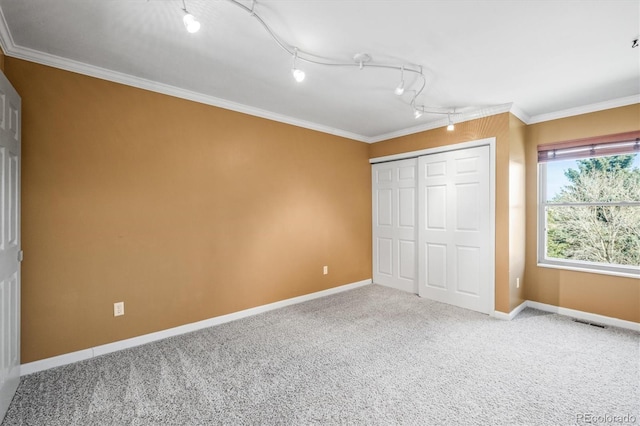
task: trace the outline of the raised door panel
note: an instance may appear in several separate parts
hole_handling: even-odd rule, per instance
[[[481,296],[481,282],[480,284],[481,274],[480,264],[481,258],[480,247],[476,247],[456,246],[456,260],[455,264],[457,277],[455,290],[466,295],[477,297]]]
[[[446,230],[447,216],[447,185],[434,185],[425,187],[425,204],[424,209],[426,212],[426,228],[430,230],[438,230],[442,231]]]
[[[376,224],[379,227],[393,227],[393,192],[391,188],[387,188],[377,190],[375,198],[376,205],[374,210],[377,214],[376,219],[377,217]]]
[[[8,208],[7,217],[8,224],[7,233],[8,246],[12,247],[17,247],[18,243],[18,224],[19,218],[18,214],[19,204],[19,162],[18,155],[10,151],[8,161],[8,173],[6,173],[8,179],[7,210]]]
[[[376,265],[376,272],[381,275],[385,275],[391,277],[393,276],[393,240],[390,238],[384,238],[378,237],[376,243],[377,248]]]
[[[425,262],[426,270],[425,285],[429,287],[445,290],[447,289],[447,246],[443,244],[425,243],[426,248],[425,252],[426,256],[424,260]]]
[[[400,188],[398,191],[398,228],[407,228],[412,231],[415,230],[415,221],[416,211],[415,197],[416,193],[415,188]]]
[[[412,281],[416,279],[416,252],[415,241],[399,240],[398,243],[399,269],[398,274],[400,278]]]

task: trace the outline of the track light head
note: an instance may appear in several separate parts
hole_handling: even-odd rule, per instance
[[[194,33],[198,31],[200,29],[201,25],[199,21],[191,14],[186,11],[186,9],[184,9],[186,13],[183,18],[183,22],[185,26],[185,27],[189,33]]]
[[[404,74],[404,66],[402,66],[401,69],[401,77],[399,85],[398,85],[394,91],[394,92],[397,96],[401,96],[404,92],[405,91]]]
[[[452,120],[451,115],[452,114],[448,114],[448,122],[449,120],[447,127],[447,131],[452,131],[456,128],[455,127]]]
[[[297,82],[302,82],[305,78],[306,75],[304,71],[299,69],[296,67],[296,63],[298,56],[298,50],[296,47],[294,50],[292,66],[292,74],[294,78]]]
[[[296,81],[298,82],[302,82],[305,78],[306,75],[304,71],[296,68],[293,68],[292,71],[293,76]]]
[[[185,0],[182,0],[183,10],[185,14],[183,18],[183,22],[186,28],[189,33],[193,33],[197,32],[200,28],[201,24],[193,15],[189,13],[187,9]]]

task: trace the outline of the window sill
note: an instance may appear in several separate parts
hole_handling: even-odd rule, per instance
[[[640,279],[640,269],[638,273],[631,273],[593,269],[586,267],[553,264],[549,263],[542,263],[538,262],[537,265],[539,267],[545,268],[565,270],[578,272],[600,274],[627,278],[631,278]]]

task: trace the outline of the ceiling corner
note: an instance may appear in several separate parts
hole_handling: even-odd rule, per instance
[[[511,114],[512,114],[523,122],[527,125],[530,124],[531,119],[530,115],[521,109],[516,105],[515,104],[511,104],[510,110]]]

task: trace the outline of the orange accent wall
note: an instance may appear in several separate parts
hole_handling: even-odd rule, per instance
[[[84,76],[8,57],[5,72],[23,99],[22,238],[25,257],[22,267],[22,363],[30,362],[371,278],[371,183],[367,144]],[[113,302],[125,301],[125,316],[113,318]],[[329,275],[322,275],[322,265],[329,265]]]
[[[640,130],[640,104],[628,106],[530,125],[527,129],[527,139],[526,196],[527,223],[526,240],[527,244],[526,267],[526,299],[557,306],[589,312],[640,323],[640,279],[537,267],[537,145],[567,140]]]
[[[507,313],[511,311],[510,290],[510,275],[509,230],[510,212],[509,189],[510,135],[510,113],[501,114],[456,124],[454,132],[448,132],[444,127],[401,137],[377,143],[370,145],[369,156],[373,158],[460,143],[492,137],[496,138],[496,242],[495,265],[496,283],[495,310]]]

